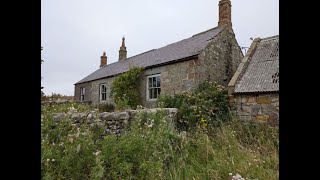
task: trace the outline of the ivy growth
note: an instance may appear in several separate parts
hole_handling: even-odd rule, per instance
[[[130,67],[129,71],[126,72],[120,75],[114,80],[112,84],[110,96],[113,98],[116,105],[116,108],[120,110],[120,109],[131,108],[136,108],[138,104],[139,105],[141,104],[140,99],[140,94],[138,88],[138,81],[140,77],[143,72],[143,68],[132,66],[134,67]]]

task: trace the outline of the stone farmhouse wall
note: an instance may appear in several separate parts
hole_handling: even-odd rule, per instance
[[[161,93],[169,95],[180,93],[183,91],[189,91],[197,87],[198,84],[206,80],[215,81],[222,85],[226,86],[236,70],[243,56],[234,34],[230,29],[225,29],[216,36],[214,41],[210,43],[200,52],[198,56],[185,61],[175,63],[147,69],[144,72],[139,81],[139,89],[142,106],[150,108],[155,107],[155,100],[147,100],[146,89],[147,77],[150,75],[160,74],[161,84]],[[98,104],[105,103],[114,104],[113,100],[110,96],[111,87],[115,77],[110,77],[75,85],[75,100],[79,102],[80,96],[80,87],[85,87],[86,91],[85,96],[85,100],[90,101],[94,104]],[[107,99],[104,103],[99,101],[99,85],[102,83],[106,83],[107,87]]]

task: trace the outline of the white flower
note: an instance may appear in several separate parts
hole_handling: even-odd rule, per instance
[[[78,154],[80,151],[81,147],[80,143],[77,147],[77,150],[76,150]]]
[[[54,162],[56,160],[54,159],[50,160]]]
[[[232,173],[229,173],[229,176],[232,176]]]
[[[48,162],[51,160],[49,159],[45,160]]]
[[[93,154],[96,156],[98,156],[101,152],[102,151],[98,151]]]

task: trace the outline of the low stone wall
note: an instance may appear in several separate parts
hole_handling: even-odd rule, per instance
[[[119,135],[126,128],[127,128],[136,115],[141,112],[152,113],[156,113],[160,111],[163,111],[167,117],[171,120],[176,120],[177,108],[162,108],[164,109],[157,108],[154,109],[149,109],[131,110],[127,110],[123,112],[108,112],[98,113],[97,111],[83,112],[77,112],[76,109],[70,109],[68,113],[53,113],[52,116],[53,121],[58,122],[62,120],[70,120],[74,125],[79,126],[81,122],[85,123],[89,126],[93,126],[96,124],[105,128],[105,134],[115,134]]]
[[[260,94],[256,95],[235,95],[232,97],[230,97],[230,101],[231,105],[234,109],[241,120],[247,120],[252,119],[256,120],[260,122],[266,122],[270,125],[274,126],[278,126],[279,122],[279,94]]]

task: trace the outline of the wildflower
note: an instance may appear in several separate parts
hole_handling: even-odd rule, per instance
[[[49,159],[45,160],[48,162],[51,160]]]
[[[81,147],[80,143],[77,147],[77,150],[76,150],[78,154],[80,151]]]
[[[101,152],[102,151],[98,151],[92,154],[96,155],[94,156],[98,156]]]
[[[55,162],[55,159],[50,160],[54,162]]]
[[[232,173],[229,173],[229,176],[232,176]]]

